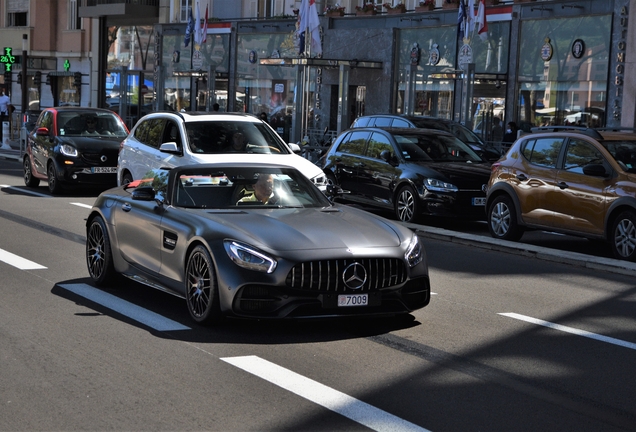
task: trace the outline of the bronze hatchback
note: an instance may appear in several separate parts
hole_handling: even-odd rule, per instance
[[[625,260],[636,261],[636,133],[628,132],[567,127],[533,128],[533,133],[520,137],[501,160],[492,165],[486,204],[488,226],[492,237],[507,240],[519,241],[525,229],[540,229],[608,241],[616,258]]]

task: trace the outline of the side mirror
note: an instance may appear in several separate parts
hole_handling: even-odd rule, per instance
[[[133,200],[146,201],[150,201],[154,200],[155,196],[155,192],[153,188],[149,186],[139,187],[134,190],[131,195]]]
[[[381,159],[388,163],[392,163],[393,161],[392,153],[390,151],[386,150],[385,150],[380,153],[380,159]]]
[[[36,130],[36,136],[50,136],[48,128],[44,127],[41,127]]]
[[[162,144],[159,148],[159,151],[166,153],[174,154],[178,155],[182,155],[182,151],[181,150],[178,146],[176,142],[167,142]]]
[[[301,149],[299,145],[295,143],[288,143],[289,146],[294,153],[300,153],[301,151]]]
[[[601,164],[590,164],[583,167],[583,172],[585,175],[597,177],[607,177],[608,173],[604,166]]]

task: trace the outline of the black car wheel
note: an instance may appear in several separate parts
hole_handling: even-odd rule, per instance
[[[32,172],[31,163],[28,156],[25,156],[23,163],[24,179],[25,185],[28,187],[36,187],[40,185],[40,180],[34,177]]]
[[[612,230],[611,243],[612,250],[615,257],[622,260],[636,261],[636,214],[632,211],[625,211],[619,215],[614,222]]]
[[[62,187],[57,177],[57,171],[53,162],[50,162],[48,166],[47,171],[48,186],[50,193],[54,195],[62,193]]]
[[[91,221],[87,231],[86,250],[87,267],[90,276],[96,285],[102,285],[115,280],[117,276],[113,263],[112,252],[109,236],[104,222],[102,218],[98,216]]]
[[[122,178],[121,185],[126,185],[132,182],[133,180],[133,178],[130,172],[126,171],[123,175]]]
[[[210,255],[205,247],[199,245],[194,248],[190,254],[187,262],[185,278],[186,290],[186,299],[189,312],[192,318],[197,322],[201,324],[211,324],[217,321],[221,318],[217,281],[215,272]]]
[[[504,240],[517,241],[523,236],[523,229],[518,225],[516,211],[511,199],[505,194],[495,198],[489,208],[488,213],[488,226],[492,237]]]
[[[419,202],[417,197],[413,190],[410,186],[404,186],[398,191],[397,198],[395,205],[395,210],[397,218],[402,221],[412,223],[417,220],[419,213]]]

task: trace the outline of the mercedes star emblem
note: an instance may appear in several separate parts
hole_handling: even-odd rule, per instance
[[[364,266],[360,263],[354,262],[345,268],[342,275],[345,286],[351,289],[358,289],[362,288],[365,283],[367,279],[367,272]]]

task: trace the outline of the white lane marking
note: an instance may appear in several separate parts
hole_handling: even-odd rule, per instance
[[[59,284],[60,287],[126,316],[140,323],[153,328],[158,331],[190,330],[190,328],[170,319],[124,300],[100,290],[85,284]]]
[[[23,270],[47,269],[47,267],[41,265],[36,263],[4,250],[0,248],[0,261],[4,262],[17,268]]]
[[[75,202],[71,202],[70,204],[81,207],[89,209],[93,208],[91,207],[93,206],[82,203]]]
[[[423,432],[428,431],[416,425],[324,385],[256,356],[245,356],[241,357],[228,357],[220,359],[278,386],[348,418],[376,431],[418,431]]]
[[[33,195],[41,197],[50,198],[52,197],[49,195],[37,192],[27,189],[20,188],[9,185],[0,185],[0,188],[6,188],[14,190]]]
[[[514,313],[499,313],[499,315],[506,316],[515,319],[539,325],[561,331],[593,339],[627,348],[636,350],[636,343],[633,343],[609,337],[586,331],[553,323],[546,321],[518,314]]]

